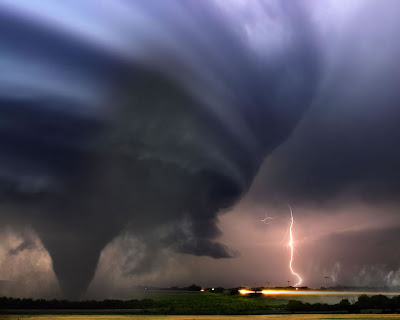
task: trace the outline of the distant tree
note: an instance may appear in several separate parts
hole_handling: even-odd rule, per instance
[[[186,288],[188,291],[200,291],[201,289],[201,287],[197,285],[193,284]]]
[[[358,299],[355,304],[358,307],[362,309],[367,309],[371,308],[371,303],[370,305],[369,297],[367,295],[363,294],[358,297]]]
[[[400,309],[400,296],[396,296],[392,298],[392,303],[393,309]]]
[[[376,296],[372,296],[369,298],[370,304],[373,307],[371,308],[384,309],[390,309],[392,305],[392,303],[391,299],[386,296],[382,295],[374,295]]]
[[[351,305],[350,301],[347,299],[342,299],[339,304],[340,307],[343,307],[344,310],[347,310]]]
[[[301,301],[293,300],[289,300],[288,304],[286,305],[286,309],[293,312],[296,311],[303,311],[304,309],[304,305]]]
[[[239,293],[239,289],[237,288],[234,288],[230,289],[230,290],[229,294],[232,295],[238,295]]]

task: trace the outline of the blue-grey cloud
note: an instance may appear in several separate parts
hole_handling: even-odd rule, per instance
[[[0,180],[4,220],[14,224],[29,223],[34,227],[52,258],[55,273],[66,296],[77,296],[84,292],[92,277],[103,247],[124,229],[149,242],[156,241],[180,252],[217,257],[232,257],[232,251],[213,240],[221,233],[216,226],[218,211],[233,205],[249,187],[264,157],[289,136],[297,122],[311,103],[319,75],[319,50],[307,11],[299,3],[295,5],[286,1],[273,3],[256,2],[258,14],[251,5],[240,8],[211,1],[168,1],[117,2],[99,5],[97,1],[58,3],[46,1],[33,5],[25,1],[1,1],[0,40],[3,49],[0,58],[0,123]],[[156,239],[147,237],[152,228],[165,226],[163,235]]]
[[[397,38],[398,21],[399,15],[393,8],[398,4],[393,1],[387,1],[384,6],[371,1],[356,1],[353,5],[357,8],[344,24],[342,31],[335,23],[331,23],[323,43],[325,61],[322,73],[322,80],[315,101],[289,141],[267,161],[254,194],[256,198],[267,197],[271,200],[280,202],[284,201],[330,203],[334,199],[351,199],[376,204],[398,203],[398,194],[400,190],[399,175],[400,152],[397,146],[400,138],[398,127],[400,112],[398,107],[400,99],[398,88],[400,81],[400,42]],[[376,23],[366,23],[374,19]]]

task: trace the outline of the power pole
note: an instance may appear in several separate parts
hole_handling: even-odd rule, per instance
[[[290,286],[290,282],[292,281],[288,280],[287,283],[288,281],[288,288]]]
[[[323,277],[325,278],[326,285],[326,289],[328,286],[328,279],[331,277],[328,276]]]
[[[270,282],[268,280],[267,282],[267,288],[271,287],[270,286]]]

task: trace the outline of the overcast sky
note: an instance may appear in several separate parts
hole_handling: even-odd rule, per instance
[[[328,275],[330,285],[400,286],[399,215],[400,168],[399,91],[400,76],[399,5],[396,0],[312,1],[149,1],[101,3],[94,1],[60,3],[46,0],[34,6],[27,1],[0,1],[0,204],[0,281],[1,295],[83,298],[129,297],[131,288],[138,285],[155,286],[191,285],[216,286],[267,285],[282,286],[297,279],[289,271],[288,229],[290,220],[289,203],[293,209],[295,246],[294,269],[309,287],[323,286]]]

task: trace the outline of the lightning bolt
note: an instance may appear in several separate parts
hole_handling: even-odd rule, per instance
[[[293,232],[292,232],[294,221],[292,209],[290,205],[288,205],[288,206],[290,210],[291,217],[290,221],[289,234],[289,240],[288,245],[290,248],[290,261],[289,266],[292,274],[295,275],[298,279],[298,283],[295,284],[294,287],[299,286],[302,282],[302,278],[295,272],[294,271],[292,266],[293,260],[294,251],[293,240]]]
[[[275,218],[268,216],[267,212],[264,219],[261,219],[262,222],[266,224],[270,224],[273,219]]]

